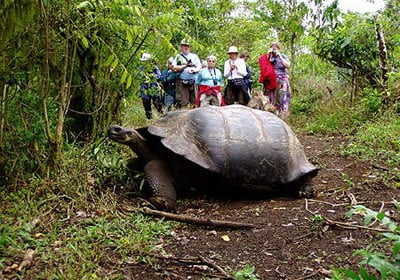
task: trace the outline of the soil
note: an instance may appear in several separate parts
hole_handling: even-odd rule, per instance
[[[314,181],[319,194],[315,199],[273,198],[260,200],[238,199],[220,199],[201,196],[181,199],[176,213],[190,215],[195,217],[251,223],[256,225],[256,229],[246,230],[231,230],[182,224],[175,229],[171,238],[160,243],[153,264],[138,263],[125,268],[128,279],[229,279],[229,272],[241,270],[246,264],[253,265],[259,279],[323,279],[330,276],[330,267],[347,267],[355,269],[359,259],[353,255],[354,251],[380,239],[376,232],[358,228],[348,229],[338,226],[337,222],[362,225],[362,218],[345,219],[344,214],[355,204],[362,204],[377,211],[381,210],[398,222],[400,218],[391,201],[400,197],[400,190],[389,184],[385,184],[382,178],[387,168],[381,163],[365,161],[351,157],[344,157],[339,152],[339,146],[345,144],[347,140],[342,137],[330,137],[300,136],[300,140],[310,161],[319,167],[320,171]],[[327,222],[320,217],[328,218],[332,223]],[[372,227],[379,227],[378,222]]]

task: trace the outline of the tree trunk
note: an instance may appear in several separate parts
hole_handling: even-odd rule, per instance
[[[70,4],[69,0],[67,2],[67,15],[68,21],[66,33],[65,46],[64,68],[63,69],[59,98],[58,117],[55,138],[55,143],[54,159],[56,164],[58,164],[61,158],[62,150],[63,137],[62,137],[64,125],[65,117],[66,110],[68,101],[67,96],[69,89],[68,90],[69,85],[67,80],[67,76],[69,60],[69,47],[70,25]]]
[[[41,15],[43,19],[45,40],[44,42],[45,52],[45,62],[44,66],[45,76],[43,84],[42,99],[42,106],[45,123],[45,130],[47,138],[48,143],[51,144],[52,140],[52,135],[50,129],[50,124],[48,116],[47,103],[47,98],[49,94],[49,84],[50,80],[49,61],[49,27],[47,13],[43,0],[40,1]]]
[[[6,104],[5,104],[7,88],[7,84],[5,82],[2,86],[2,88],[1,93],[2,93],[0,101],[0,147],[4,146],[3,145],[4,130],[5,120],[5,114]]]
[[[377,22],[377,18],[375,16],[375,29],[376,33],[377,43],[379,54],[380,64],[381,78],[383,89],[386,89],[387,83],[387,50],[383,32],[382,32],[380,24]]]
[[[290,44],[291,58],[290,71],[291,75],[294,75],[295,69],[296,50],[295,48],[296,34],[292,32]]]

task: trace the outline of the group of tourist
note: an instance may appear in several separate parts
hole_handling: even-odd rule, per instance
[[[175,57],[170,57],[167,62],[166,69],[161,72],[151,61],[151,55],[144,52],[141,58],[142,64],[140,70],[142,77],[140,88],[140,92],[147,119],[152,119],[151,106],[152,101],[156,110],[162,114],[162,102],[168,112],[174,107],[179,108],[210,105],[221,106],[230,105],[236,102],[243,105],[247,105],[251,97],[252,83],[251,77],[252,73],[246,62],[249,58],[249,52],[243,51],[240,55],[236,46],[230,46],[227,52],[229,59],[225,61],[223,72],[216,67],[217,59],[214,55],[209,55],[203,63],[196,54],[191,52],[191,47],[188,41],[182,40],[180,44],[180,53]],[[264,95],[268,97],[270,101],[280,115],[286,116],[289,110],[290,96],[290,87],[288,73],[290,63],[286,55],[280,53],[280,47],[278,43],[272,43],[267,53],[259,57],[260,74],[259,81],[264,86]],[[227,85],[223,91],[223,78],[227,79]],[[164,91],[163,100],[161,96],[160,82]]]

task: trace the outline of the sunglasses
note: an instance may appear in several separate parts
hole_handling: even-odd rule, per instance
[[[209,60],[208,62],[213,63],[217,62],[214,60]]]

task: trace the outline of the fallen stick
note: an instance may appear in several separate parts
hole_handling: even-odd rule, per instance
[[[331,220],[325,216],[316,212],[309,210],[308,205],[308,201],[309,200],[305,199],[305,210],[310,213],[310,214],[315,215],[318,213],[325,221],[328,225],[333,225],[341,228],[354,230],[357,229],[361,229],[378,232],[392,232],[388,229],[376,228],[365,226],[356,225],[348,223],[337,221]]]
[[[210,260],[204,257],[200,256],[198,258],[205,264],[210,267],[215,269],[223,275],[226,279],[230,279],[234,280],[235,279],[226,272],[226,271],[216,264],[214,263]]]
[[[164,217],[164,218],[176,221],[192,224],[204,226],[210,226],[220,228],[243,229],[249,229],[257,227],[255,224],[235,222],[233,221],[217,220],[196,218],[191,216],[171,213],[162,211],[154,210],[147,207],[138,209],[140,212],[158,217]]]
[[[221,274],[219,275],[212,275],[214,276],[220,278],[218,279],[223,279],[234,280],[234,278],[227,272],[221,267],[214,263],[214,262],[207,258],[202,256],[194,257],[190,257],[182,258],[170,256],[162,256],[153,254],[149,254],[149,256],[159,259],[164,260],[177,262],[185,264],[194,265],[205,265],[209,268],[216,270]]]

